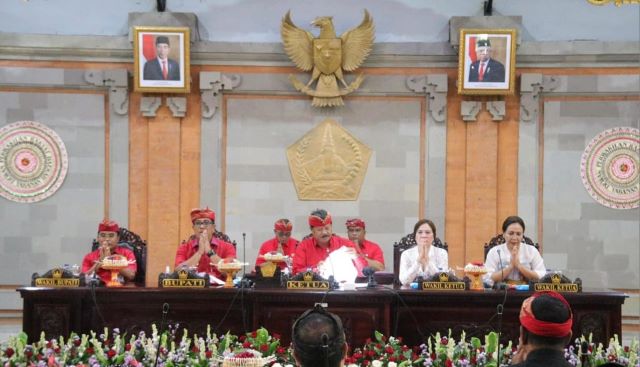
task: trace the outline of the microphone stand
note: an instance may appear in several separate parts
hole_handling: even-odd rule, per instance
[[[501,254],[500,249],[497,249],[498,254],[499,258],[499,262],[501,271],[501,283],[503,283],[499,286],[504,288],[504,298],[502,303],[497,305],[498,325],[498,345],[497,366],[495,367],[500,367],[501,355],[501,340],[502,322],[504,307],[507,297],[508,288],[504,282],[504,267],[501,260]]]
[[[164,326],[168,312],[170,307],[168,303],[164,303],[162,307],[162,316],[157,345],[156,348],[156,356],[155,361],[153,367],[157,367],[159,355],[160,353],[160,346],[162,338],[162,334],[164,331]]]
[[[242,239],[243,245],[243,264],[247,263],[246,262],[246,233],[243,232],[242,234],[243,240]],[[246,275],[246,265],[243,265],[243,279]]]

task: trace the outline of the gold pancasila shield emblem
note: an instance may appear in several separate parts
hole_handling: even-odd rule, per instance
[[[295,143],[287,148],[287,155],[289,166],[297,193],[300,200],[357,200],[372,152],[370,148],[363,144],[335,121],[331,119],[327,119],[311,130]]]
[[[374,25],[368,11],[364,10],[364,20],[361,24],[337,37],[332,21],[332,17],[325,16],[316,18],[311,24],[321,29],[318,37],[314,37],[311,33],[296,26],[292,21],[289,12],[285,14],[281,26],[281,34],[285,52],[298,68],[304,71],[313,71],[310,80],[305,84],[292,75],[289,77],[294,87],[298,90],[313,97],[312,106],[319,107],[340,106],[345,105],[341,97],[356,90],[365,78],[360,73],[352,83],[348,84],[344,78],[343,71],[351,72],[357,69],[364,61],[371,51],[374,38]],[[315,89],[310,86],[317,81]],[[338,82],[345,88],[340,89]]]

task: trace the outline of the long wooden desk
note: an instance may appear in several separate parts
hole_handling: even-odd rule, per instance
[[[130,335],[142,330],[149,331],[152,324],[160,325],[164,303],[168,304],[167,323],[178,324],[192,333],[202,334],[208,323],[217,334],[228,331],[238,334],[254,330],[261,326],[281,334],[284,342],[289,343],[292,322],[303,312],[318,302],[328,303],[329,310],[342,317],[349,344],[359,346],[377,330],[387,335],[402,336],[408,345],[420,344],[423,337],[439,331],[446,334],[451,328],[456,336],[464,329],[467,335],[480,335],[498,328],[499,319],[496,315],[496,306],[504,301],[504,291],[466,292],[437,291],[429,292],[384,287],[374,290],[334,291],[328,293],[309,291],[290,291],[279,289],[181,289],[135,288],[109,289],[72,288],[60,289],[26,287],[18,289],[24,301],[23,329],[32,341],[37,340],[42,330],[48,337],[67,336],[72,332],[85,333],[105,327],[117,327]],[[572,307],[574,314],[573,335],[593,333],[595,341],[605,342],[615,334],[621,334],[621,308],[626,296],[620,292],[599,291],[565,295]],[[509,291],[507,295],[502,322],[503,340],[517,340],[519,329],[518,313],[521,303],[531,293]]]

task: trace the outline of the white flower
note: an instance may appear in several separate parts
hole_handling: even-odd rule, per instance
[[[382,361],[378,360],[374,360],[373,362],[372,360],[372,367],[382,367],[383,364]]]
[[[388,365],[388,367],[397,367],[397,366],[396,362],[389,362]]]
[[[275,363],[271,366],[274,367],[282,367],[281,364],[277,363]]]
[[[358,365],[354,364],[350,364],[346,367],[358,367]]]

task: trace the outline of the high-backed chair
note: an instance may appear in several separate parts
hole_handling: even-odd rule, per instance
[[[118,232],[119,238],[119,242],[118,246],[126,248],[130,250],[134,253],[136,259],[137,269],[136,274],[134,279],[134,283],[139,286],[145,286],[147,250],[146,241],[142,239],[139,235],[121,226]],[[98,241],[94,238],[92,245],[92,251],[95,251],[99,245]]]
[[[484,244],[484,256],[485,262],[487,257],[487,256],[490,249],[498,245],[505,243],[505,238],[504,240],[503,234],[499,234],[494,237],[487,243]],[[538,243],[534,243],[529,237],[525,236],[523,236],[523,241],[528,245],[534,246],[539,252],[539,245]]]
[[[398,241],[393,244],[393,260],[394,282],[395,285],[400,285],[399,278],[399,271],[400,259],[403,252],[417,245],[415,238],[413,233],[409,233]],[[436,247],[441,248],[448,252],[448,246],[446,242],[443,243],[440,239],[436,237],[432,245]]]

